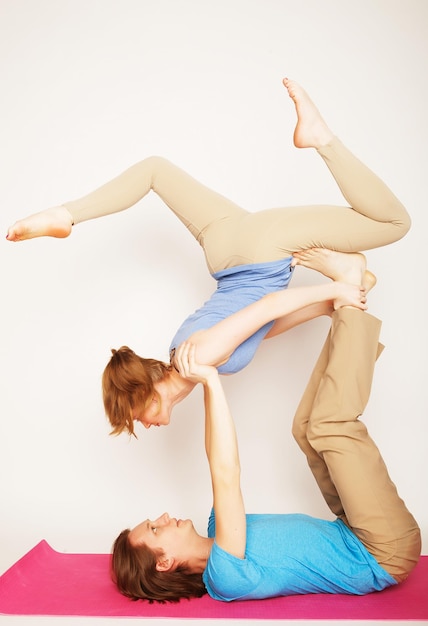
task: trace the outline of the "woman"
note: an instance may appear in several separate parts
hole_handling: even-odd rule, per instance
[[[133,205],[152,189],[158,194],[195,237],[203,248],[209,270],[218,283],[217,290],[204,306],[186,319],[170,343],[170,364],[140,357],[127,347],[115,350],[103,376],[104,405],[115,435],[125,430],[134,434],[134,421],[139,421],[146,427],[168,424],[173,407],[191,392],[194,385],[180,376],[176,369],[175,349],[188,338],[195,345],[198,362],[216,366],[221,374],[237,372],[249,363],[262,340],[276,335],[317,316],[331,313],[334,299],[337,306],[345,303],[363,307],[365,291],[372,285],[371,276],[365,269],[365,257],[356,251],[387,245],[403,237],[410,227],[410,219],[404,207],[379,178],[349,152],[333,134],[304,90],[294,81],[284,78],[284,84],[296,106],[297,118],[294,139],[295,146],[315,148],[327,164],[351,207],[313,206],[272,209],[250,213],[200,184],[181,170],[162,158],[152,157],[138,163],[105,185],[81,199],[38,213],[16,223],[9,229],[7,237],[11,242],[42,236],[66,237],[77,223],[120,211]],[[293,289],[285,293],[295,264],[300,264],[322,271],[337,284]]]
[[[205,442],[213,490],[213,509],[208,526],[208,537],[197,534],[190,520],[171,519],[166,512],[155,521],[146,520],[131,530],[123,530],[114,543],[112,558],[113,577],[120,591],[131,598],[162,602],[200,596],[207,592],[215,599],[224,601],[258,599],[279,596],[314,593],[367,594],[402,582],[417,563],[421,551],[420,533],[417,523],[399,496],[377,447],[358,418],[363,413],[369,397],[375,363],[379,350],[378,340],[381,323],[373,316],[351,307],[342,307],[333,313],[330,333],[296,415],[293,431],[307,459],[322,493],[337,520],[329,521],[299,514],[246,515],[240,485],[240,468],[238,448],[234,425],[216,368],[195,363],[195,347],[186,342],[178,350],[177,361],[180,372],[192,381],[203,383],[205,402]]]

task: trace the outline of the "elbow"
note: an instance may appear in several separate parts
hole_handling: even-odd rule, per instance
[[[240,464],[239,459],[232,464],[228,463],[221,464],[217,469],[214,477],[217,484],[221,484],[225,487],[235,486],[240,484],[241,474],[241,468]]]

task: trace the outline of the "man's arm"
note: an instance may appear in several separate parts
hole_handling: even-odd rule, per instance
[[[216,542],[222,549],[240,558],[244,558],[246,542],[246,518],[240,483],[240,466],[238,445],[235,427],[221,382],[217,371],[214,367],[201,365],[195,362],[195,347],[190,342],[186,342],[179,347],[177,354],[177,363],[181,375],[193,381],[202,383],[204,388],[205,418],[205,447],[210,469],[213,493],[213,503],[216,521]]]

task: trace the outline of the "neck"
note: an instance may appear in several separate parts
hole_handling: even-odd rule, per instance
[[[197,384],[184,378],[173,368],[172,368],[169,374],[168,380],[170,388],[171,398],[174,403],[179,402],[189,395],[190,393]]]
[[[202,573],[206,568],[209,556],[214,540],[213,538],[209,538],[198,536],[198,540],[192,557],[188,559],[188,563],[193,573]]]

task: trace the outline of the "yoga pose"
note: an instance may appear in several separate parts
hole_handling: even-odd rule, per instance
[[[122,531],[113,545],[112,573],[119,590],[131,598],[162,602],[200,596],[207,592],[214,599],[225,601],[255,599],[309,593],[367,594],[402,582],[417,563],[421,548],[420,533],[417,523],[398,494],[376,445],[359,419],[369,398],[375,362],[382,347],[378,342],[381,322],[369,314],[351,307],[342,307],[333,313],[330,332],[295,416],[293,433],[307,460],[327,504],[336,517],[335,522],[300,514],[246,514],[240,484],[240,464],[235,428],[216,368],[196,363],[194,347],[187,341],[177,350],[177,363],[182,376],[203,384],[205,401],[205,443],[212,481],[213,507],[208,524],[208,537],[197,534],[190,519],[178,520],[165,513],[154,521],[146,520],[131,530]]]
[[[216,366],[221,374],[236,373],[250,362],[263,339],[272,337],[308,320],[330,313],[344,303],[365,309],[365,293],[373,285],[373,277],[366,269],[366,259],[359,251],[389,244],[403,237],[411,225],[406,209],[381,180],[354,156],[334,135],[305,91],[294,81],[284,78],[284,84],[296,106],[297,122],[293,141],[298,148],[314,147],[328,165],[350,207],[308,206],[269,209],[251,213],[204,186],[162,157],[150,157],[136,164],[111,181],[83,198],[35,214],[15,223],[6,236],[11,242],[42,236],[67,237],[76,224],[123,210],[135,204],[151,190],[155,191],[195,237],[203,248],[209,270],[217,282],[217,289],[209,301],[185,320],[170,343],[170,363],[139,357],[127,346],[114,350],[103,375],[104,405],[115,435],[125,430],[134,434],[134,421],[140,421],[146,428],[168,424],[173,407],[192,391],[195,384],[179,375],[174,352],[183,341],[190,339],[195,346],[197,362]],[[324,285],[291,289],[286,292],[295,263],[319,270],[335,282]]]

